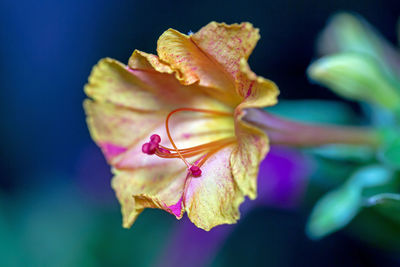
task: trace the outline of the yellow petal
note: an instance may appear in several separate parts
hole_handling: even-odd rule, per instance
[[[257,194],[257,180],[259,165],[266,155],[269,149],[269,144],[268,139],[264,132],[253,126],[241,120],[241,116],[238,116],[236,122],[235,128],[238,145],[233,151],[230,157],[230,163],[233,176],[240,189],[243,193],[245,195],[252,199],[255,199]]]
[[[88,96],[100,102],[111,102],[117,105],[144,110],[156,110],[159,103],[151,87],[143,82],[136,76],[131,73],[123,64],[113,59],[106,58],[99,61],[99,62],[93,69],[89,78],[89,82],[85,87],[85,91]]]
[[[227,106],[211,96],[212,92],[208,89],[198,85],[184,86],[177,80],[173,74],[163,73],[159,72],[154,69],[131,69],[116,60],[107,58],[101,60],[93,69],[89,78],[89,82],[85,87],[85,91],[88,96],[99,102],[109,102],[132,109],[143,111],[170,111],[178,107],[192,107],[206,106],[218,109],[227,109]],[[148,63],[147,67],[151,68],[154,66]],[[140,57],[138,52],[135,57]],[[152,62],[148,58],[144,58],[149,61],[147,62]]]
[[[255,199],[257,194],[257,179],[260,162],[263,160],[269,149],[269,143],[268,138],[263,131],[243,121],[242,118],[244,114],[242,110],[246,108],[253,108],[270,106],[276,104],[279,91],[275,83],[262,77],[259,77],[251,71],[246,61],[241,58],[240,65],[240,71],[242,86],[239,90],[243,90],[241,94],[245,96],[244,101],[235,109],[235,132],[238,142],[238,146],[233,152],[230,159],[232,171],[234,178],[244,195],[248,196],[252,199]]]
[[[161,165],[146,169],[141,168],[133,170],[114,170],[115,175],[112,181],[112,186],[121,205],[121,209],[123,217],[123,226],[126,228],[130,227],[144,208],[157,208],[162,209],[174,215],[179,219],[183,216],[183,210],[182,197],[186,175],[186,169],[184,165],[167,164],[169,163],[164,161],[164,165]]]
[[[158,56],[151,54],[146,53],[138,50],[135,50],[129,60],[128,66],[133,69],[150,70],[154,70],[161,73],[166,73],[171,74],[174,72],[171,67],[167,64],[164,63],[159,60]]]
[[[148,134],[164,121],[164,116],[153,112],[139,112],[116,106],[110,103],[95,102],[91,100],[85,100],[84,107],[87,117],[87,122],[92,138],[101,148],[107,159],[111,164],[115,163],[116,158],[127,151],[132,146],[143,140],[143,138],[148,138]]]
[[[169,29],[162,34],[158,40],[157,49],[158,54],[161,60],[167,62],[177,73],[177,78],[185,85],[197,83],[203,87],[213,88],[213,91],[209,91],[209,93],[214,91],[214,97],[217,97],[224,102],[234,106],[238,104],[241,100],[235,93],[235,87],[234,82],[230,76],[222,66],[213,60],[200,49],[196,45],[189,36],[182,34],[175,30]],[[221,93],[223,96],[221,99]]]
[[[241,81],[239,89],[239,94],[245,97],[244,101],[239,105],[241,109],[246,108],[256,108],[270,106],[274,105],[278,102],[277,98],[279,94],[279,90],[275,83],[269,80],[262,77],[258,76],[253,72],[250,69],[246,61],[243,58],[240,62],[240,79]]]
[[[240,81],[239,74],[239,63],[242,58],[247,60],[260,37],[258,28],[254,28],[252,24],[245,22],[246,23],[228,25],[224,23],[211,22],[194,34],[191,37],[198,47],[214,60],[220,64],[223,68],[236,82]]]
[[[240,216],[238,208],[244,199],[243,194],[237,186],[232,176],[229,166],[229,158],[234,146],[231,146],[221,150],[208,159],[205,164],[201,167],[202,173],[201,177],[192,177],[188,180],[185,192],[184,203],[189,219],[198,227],[207,231],[217,225],[224,224],[231,224],[236,222]]]

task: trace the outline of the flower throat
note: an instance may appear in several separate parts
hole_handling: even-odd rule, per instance
[[[150,138],[150,142],[143,144],[142,148],[142,152],[149,155],[153,155],[154,154],[162,158],[180,158],[186,164],[189,173],[195,177],[201,176],[201,166],[214,154],[223,148],[235,142],[236,138],[232,137],[224,138],[219,140],[196,146],[183,149],[178,149],[171,135],[169,128],[169,120],[173,114],[185,111],[203,113],[218,116],[232,116],[232,114],[226,112],[192,108],[181,108],[171,111],[167,116],[165,122],[166,133],[173,148],[170,148],[160,145],[161,137],[157,134],[153,134]],[[200,156],[200,158],[191,165],[186,159],[195,156]]]

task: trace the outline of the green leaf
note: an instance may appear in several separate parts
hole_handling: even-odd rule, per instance
[[[381,39],[377,35],[369,24],[360,17],[347,13],[339,13],[332,17],[329,23],[322,33],[318,43],[319,51],[323,53],[350,52],[348,51],[366,53],[371,55],[378,56]]]
[[[383,148],[379,154],[379,158],[380,158],[382,162],[394,168],[399,169],[400,169],[400,137],[399,136],[395,137],[390,141],[391,137],[388,137],[387,145]]]
[[[361,201],[359,192],[350,188],[343,188],[329,193],[319,200],[314,208],[307,225],[306,231],[308,236],[313,239],[318,239],[335,231],[343,227],[349,223],[359,211]]]
[[[375,195],[367,199],[366,204],[366,206],[385,205],[390,205],[397,209],[396,210],[400,212],[400,194],[388,193],[384,193],[376,195]]]
[[[316,82],[329,88],[340,96],[357,101],[364,101],[372,104],[376,104],[389,110],[398,111],[400,100],[400,93],[388,75],[384,73],[376,59],[365,54],[351,53],[340,53],[327,56],[320,59],[311,64],[307,71],[309,77]]]
[[[346,226],[357,214],[364,204],[363,199],[363,190],[370,188],[375,188],[391,182],[393,178],[393,172],[382,166],[376,165],[366,167],[362,168],[353,174],[347,182],[343,184],[340,188],[328,193],[319,200],[313,209],[306,227],[306,232],[309,237],[313,239],[318,239],[323,237]]]
[[[395,221],[400,224],[400,194],[390,193],[381,193],[383,194],[378,194],[368,198],[364,203],[364,206],[376,209],[379,212],[383,215]]]
[[[356,190],[361,190],[367,187],[373,187],[380,186],[387,183],[391,181],[393,177],[393,172],[382,166],[378,165],[370,165],[372,166],[365,167],[360,169],[354,174],[352,176],[349,180],[345,186],[353,188]]]
[[[331,54],[341,52],[353,52],[366,54],[381,62],[385,72],[387,72],[392,78],[396,79],[400,73],[400,56],[396,48],[384,38],[366,21],[360,16],[347,13],[339,13],[332,17],[329,23],[322,33],[318,43],[318,49],[321,54]]]

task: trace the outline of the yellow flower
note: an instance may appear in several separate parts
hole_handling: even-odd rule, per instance
[[[258,128],[242,120],[244,109],[269,106],[277,102],[278,89],[273,82],[255,75],[248,66],[247,60],[260,36],[258,30],[249,23],[229,25],[211,22],[196,33],[188,36],[172,29],[165,31],[160,37],[157,44],[158,56],[135,50],[127,66],[112,59],[102,59],[93,69],[85,89],[88,98],[84,103],[88,124],[92,138],[101,148],[114,173],[112,184],[121,205],[124,227],[130,227],[144,208],[161,208],[181,219],[185,210],[191,221],[201,228],[208,230],[217,225],[236,222],[239,217],[239,206],[247,195],[253,200],[256,196],[256,184],[259,164],[269,149],[267,136]]]

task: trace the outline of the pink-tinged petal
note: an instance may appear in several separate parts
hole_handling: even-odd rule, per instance
[[[147,69],[132,69],[113,59],[106,58],[101,60],[93,69],[89,78],[89,82],[85,87],[86,94],[95,101],[112,103],[118,106],[144,112],[153,111],[169,111],[178,106],[195,106],[203,101],[207,105],[221,106],[225,105],[209,96],[207,89],[202,89],[199,85],[187,86],[182,86],[179,81],[175,78],[174,74],[162,73],[155,70],[150,63]]]
[[[251,23],[245,23],[228,25],[224,23],[211,22],[196,33],[191,36],[192,40],[196,43],[197,46],[214,60],[219,63],[222,67],[236,82],[240,80],[240,72],[239,63],[242,58],[247,60],[260,37],[258,29],[253,27]]]
[[[161,60],[168,63],[176,72],[176,76],[182,83],[186,85],[198,83],[200,86],[213,89],[208,92],[213,93],[213,97],[218,97],[221,101],[234,106],[238,104],[241,100],[235,93],[235,86],[233,80],[218,63],[214,61],[208,56],[192,41],[190,37],[172,29],[169,29],[160,36],[157,46],[157,51]]]
[[[181,218],[183,213],[183,197],[181,197],[176,204],[175,204],[168,206],[167,207],[168,210],[178,218]]]
[[[249,66],[247,62],[243,58],[240,62],[240,77],[237,88],[240,95],[244,96],[244,100],[239,106],[241,109],[246,108],[253,108],[270,106],[275,105],[278,101],[279,90],[275,83],[269,80],[257,75],[251,71]]]
[[[104,154],[108,161],[111,161],[111,159],[118,156],[123,153],[127,151],[127,147],[125,147],[113,144],[114,143],[104,142],[100,142],[99,145],[102,149],[104,153]]]
[[[99,61],[97,65],[93,67],[93,69],[89,78],[89,82],[85,87],[86,94],[93,99],[99,102],[108,102],[113,103],[119,106],[142,110],[157,110],[159,102],[151,87],[127,70],[126,66],[115,60],[106,58]]]
[[[155,208],[162,209],[172,214],[179,219],[183,216],[182,198],[184,186],[187,174],[185,165],[173,165],[165,164],[164,166],[160,165],[145,169],[141,168],[130,170],[114,170],[115,175],[112,181],[112,186],[121,205],[121,209],[123,217],[123,226],[126,228],[130,227],[144,208]]]
[[[129,70],[118,62],[110,59],[104,59],[95,66],[89,79],[89,83],[85,88],[88,95],[96,101],[86,100],[84,106],[87,116],[87,121],[92,137],[103,150],[109,162],[113,164],[118,156],[103,145],[110,144],[128,149],[134,145],[142,145],[153,131],[160,129],[165,133],[164,123],[167,115],[170,111],[178,107],[192,107],[224,111],[232,110],[217,100],[211,98],[196,86],[183,86],[175,79],[174,75],[159,73],[154,71],[134,70]],[[193,138],[185,138],[186,142],[179,145],[191,146],[200,144],[216,138],[226,136],[226,129],[231,136],[233,132],[232,122],[228,126],[218,118],[214,120],[200,122],[198,118],[205,115],[190,113],[186,115],[185,121],[194,121],[190,124],[181,124],[186,127],[174,127],[180,123],[179,116],[174,116],[171,126],[174,136],[179,138],[181,134],[189,135]],[[163,134],[163,140],[167,141],[167,136]]]
[[[272,82],[261,77],[257,77],[249,68],[247,63],[243,58],[240,62],[240,82],[238,88],[240,94],[245,96],[243,102],[235,109],[235,135],[238,141],[238,145],[231,155],[231,166],[233,175],[239,187],[245,195],[254,200],[257,195],[257,178],[260,162],[263,160],[269,149],[269,143],[268,138],[263,131],[252,125],[243,121],[242,118],[245,113],[245,108],[270,106],[276,104],[279,91],[276,85]]]
[[[255,199],[257,195],[257,178],[260,162],[263,160],[269,149],[269,142],[267,137],[264,132],[240,119],[241,116],[237,116],[235,127],[236,136],[238,141],[237,147],[233,151],[230,157],[230,164],[235,181],[242,192],[245,195],[252,199]]]
[[[191,36],[193,40],[200,49],[220,64],[225,71],[234,79],[236,92],[241,99],[246,98],[247,102],[246,107],[263,107],[277,103],[276,98],[279,92],[276,85],[272,82],[264,78],[256,76],[250,69],[247,64],[247,60],[260,37],[259,30],[249,23],[245,23],[229,25],[222,23],[211,22],[196,33]],[[246,104],[242,104],[243,109]]]
[[[119,107],[109,103],[95,102],[91,100],[86,100],[84,103],[85,111],[87,115],[87,123],[93,140],[100,146],[108,161],[111,165],[120,156],[132,146],[143,140],[154,129],[163,122],[163,116],[157,113],[147,112],[139,112],[132,110]]]
[[[185,190],[184,205],[189,218],[196,226],[208,231],[215,226],[222,224],[231,224],[236,222],[240,216],[238,208],[245,198],[237,186],[231,174],[229,158],[234,147],[233,145],[219,151],[209,158],[201,168],[203,174],[199,177],[192,177],[188,182]]]
[[[163,62],[161,62],[158,56],[151,54],[146,53],[138,50],[135,50],[131,56],[129,60],[128,66],[133,69],[148,70],[154,70],[161,73],[166,73],[171,74],[174,72],[172,68],[167,64]]]

